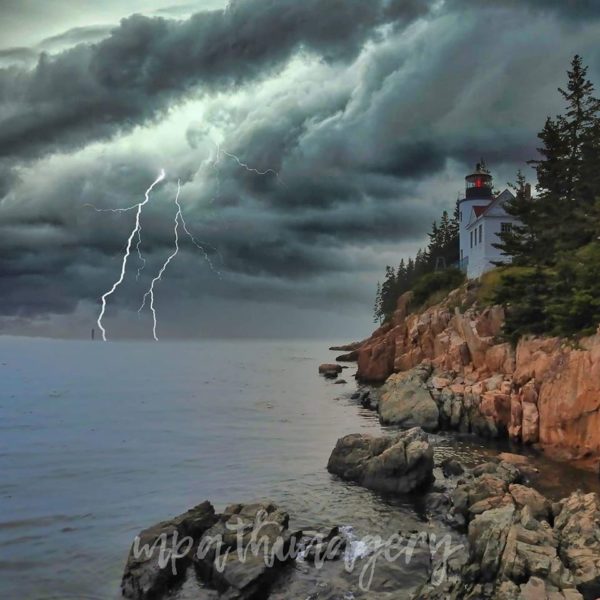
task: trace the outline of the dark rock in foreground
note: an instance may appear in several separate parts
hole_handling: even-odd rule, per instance
[[[242,600],[266,596],[269,587],[289,559],[289,548],[293,537],[288,530],[288,515],[271,503],[241,504],[231,506],[218,516],[209,502],[205,502],[175,519],[161,523],[142,532],[132,547],[126,565],[121,585],[123,597],[132,600],[155,600],[188,597],[200,600],[223,598]],[[253,552],[253,544],[259,551]]]
[[[191,562],[191,552],[181,552],[182,556],[172,558],[167,567],[160,563],[160,549],[161,539],[166,549],[176,547],[179,541],[187,536],[198,540],[218,519],[212,505],[206,501],[185,513],[169,521],[162,522],[141,532],[132,546],[126,565],[121,585],[123,597],[134,600],[148,600],[160,597],[182,580],[187,569]],[[147,553],[143,552],[143,546],[154,550]]]
[[[327,467],[328,471],[346,480],[353,481],[373,490],[398,493],[409,493],[431,482],[433,469],[433,452],[426,435],[421,429],[415,428],[394,436],[377,438],[363,434],[352,434],[339,439],[330,457]]]

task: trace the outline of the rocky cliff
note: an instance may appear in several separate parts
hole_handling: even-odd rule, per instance
[[[378,409],[388,422],[401,423],[410,412],[410,425],[420,425],[432,430],[432,399],[438,408],[438,428],[456,429],[494,436],[507,435],[526,444],[538,444],[558,457],[596,466],[600,458],[600,334],[582,339],[575,343],[557,338],[530,337],[521,339],[515,348],[500,339],[504,317],[502,306],[478,307],[475,289],[471,286],[452,291],[441,303],[421,311],[409,312],[411,292],[401,296],[392,319],[375,332],[357,348],[358,378],[366,382],[385,382]],[[420,388],[430,393],[422,411],[427,413],[427,424],[413,418],[422,408],[414,403]],[[402,415],[402,406],[409,407]]]

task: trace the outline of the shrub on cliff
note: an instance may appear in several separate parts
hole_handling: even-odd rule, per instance
[[[428,273],[419,278],[413,286],[412,289],[414,295],[412,303],[413,308],[419,308],[427,304],[432,304],[443,299],[449,292],[463,284],[465,280],[465,275],[461,270],[454,268],[450,268],[444,270]]]
[[[508,267],[495,270],[483,280],[482,294],[493,303],[506,305],[507,310],[504,331],[509,340],[516,342],[524,334],[547,334],[567,337],[592,334],[600,322],[600,243],[596,241],[573,252],[561,254],[554,267]]]

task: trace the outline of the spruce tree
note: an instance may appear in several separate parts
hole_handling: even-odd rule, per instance
[[[381,307],[384,318],[389,318],[395,309],[397,297],[396,296],[396,276],[393,267],[388,265],[386,268],[385,278],[381,287]]]
[[[374,307],[373,316],[373,323],[381,323],[382,315],[383,315],[382,310],[381,283],[378,280],[377,285]]]
[[[587,68],[582,65],[581,57],[577,55],[573,59],[571,69],[568,73],[567,89],[558,88],[567,104],[567,113],[554,119],[548,118],[543,129],[538,136],[544,144],[538,149],[542,158],[534,162],[538,179],[537,215],[541,238],[540,242],[545,250],[544,264],[555,264],[559,252],[573,250],[590,241],[593,228],[589,223],[598,192],[597,183],[597,159],[600,153],[598,134],[600,111],[600,101],[593,96],[594,86],[586,77]]]

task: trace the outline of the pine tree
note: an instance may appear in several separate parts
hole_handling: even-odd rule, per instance
[[[559,252],[573,250],[590,241],[593,229],[585,221],[594,207],[597,184],[597,159],[600,154],[598,128],[600,101],[593,96],[594,85],[586,78],[587,68],[582,65],[581,57],[576,55],[573,59],[566,90],[558,88],[567,103],[567,113],[554,119],[548,118],[543,129],[538,136],[544,144],[538,150],[543,158],[531,162],[535,164],[538,181],[537,219],[540,230],[540,242],[544,249],[544,263],[555,264]]]
[[[381,286],[381,303],[382,313],[385,318],[389,318],[395,309],[397,297],[396,296],[396,276],[393,267],[388,265],[386,268],[385,278],[383,283]]]
[[[404,259],[401,260],[396,273],[396,297],[400,297],[404,293],[409,290],[408,282],[407,277],[407,270],[406,265]]]
[[[378,280],[377,285],[374,307],[373,316],[373,323],[381,323],[382,317],[383,315],[382,310],[382,306],[381,285]]]

